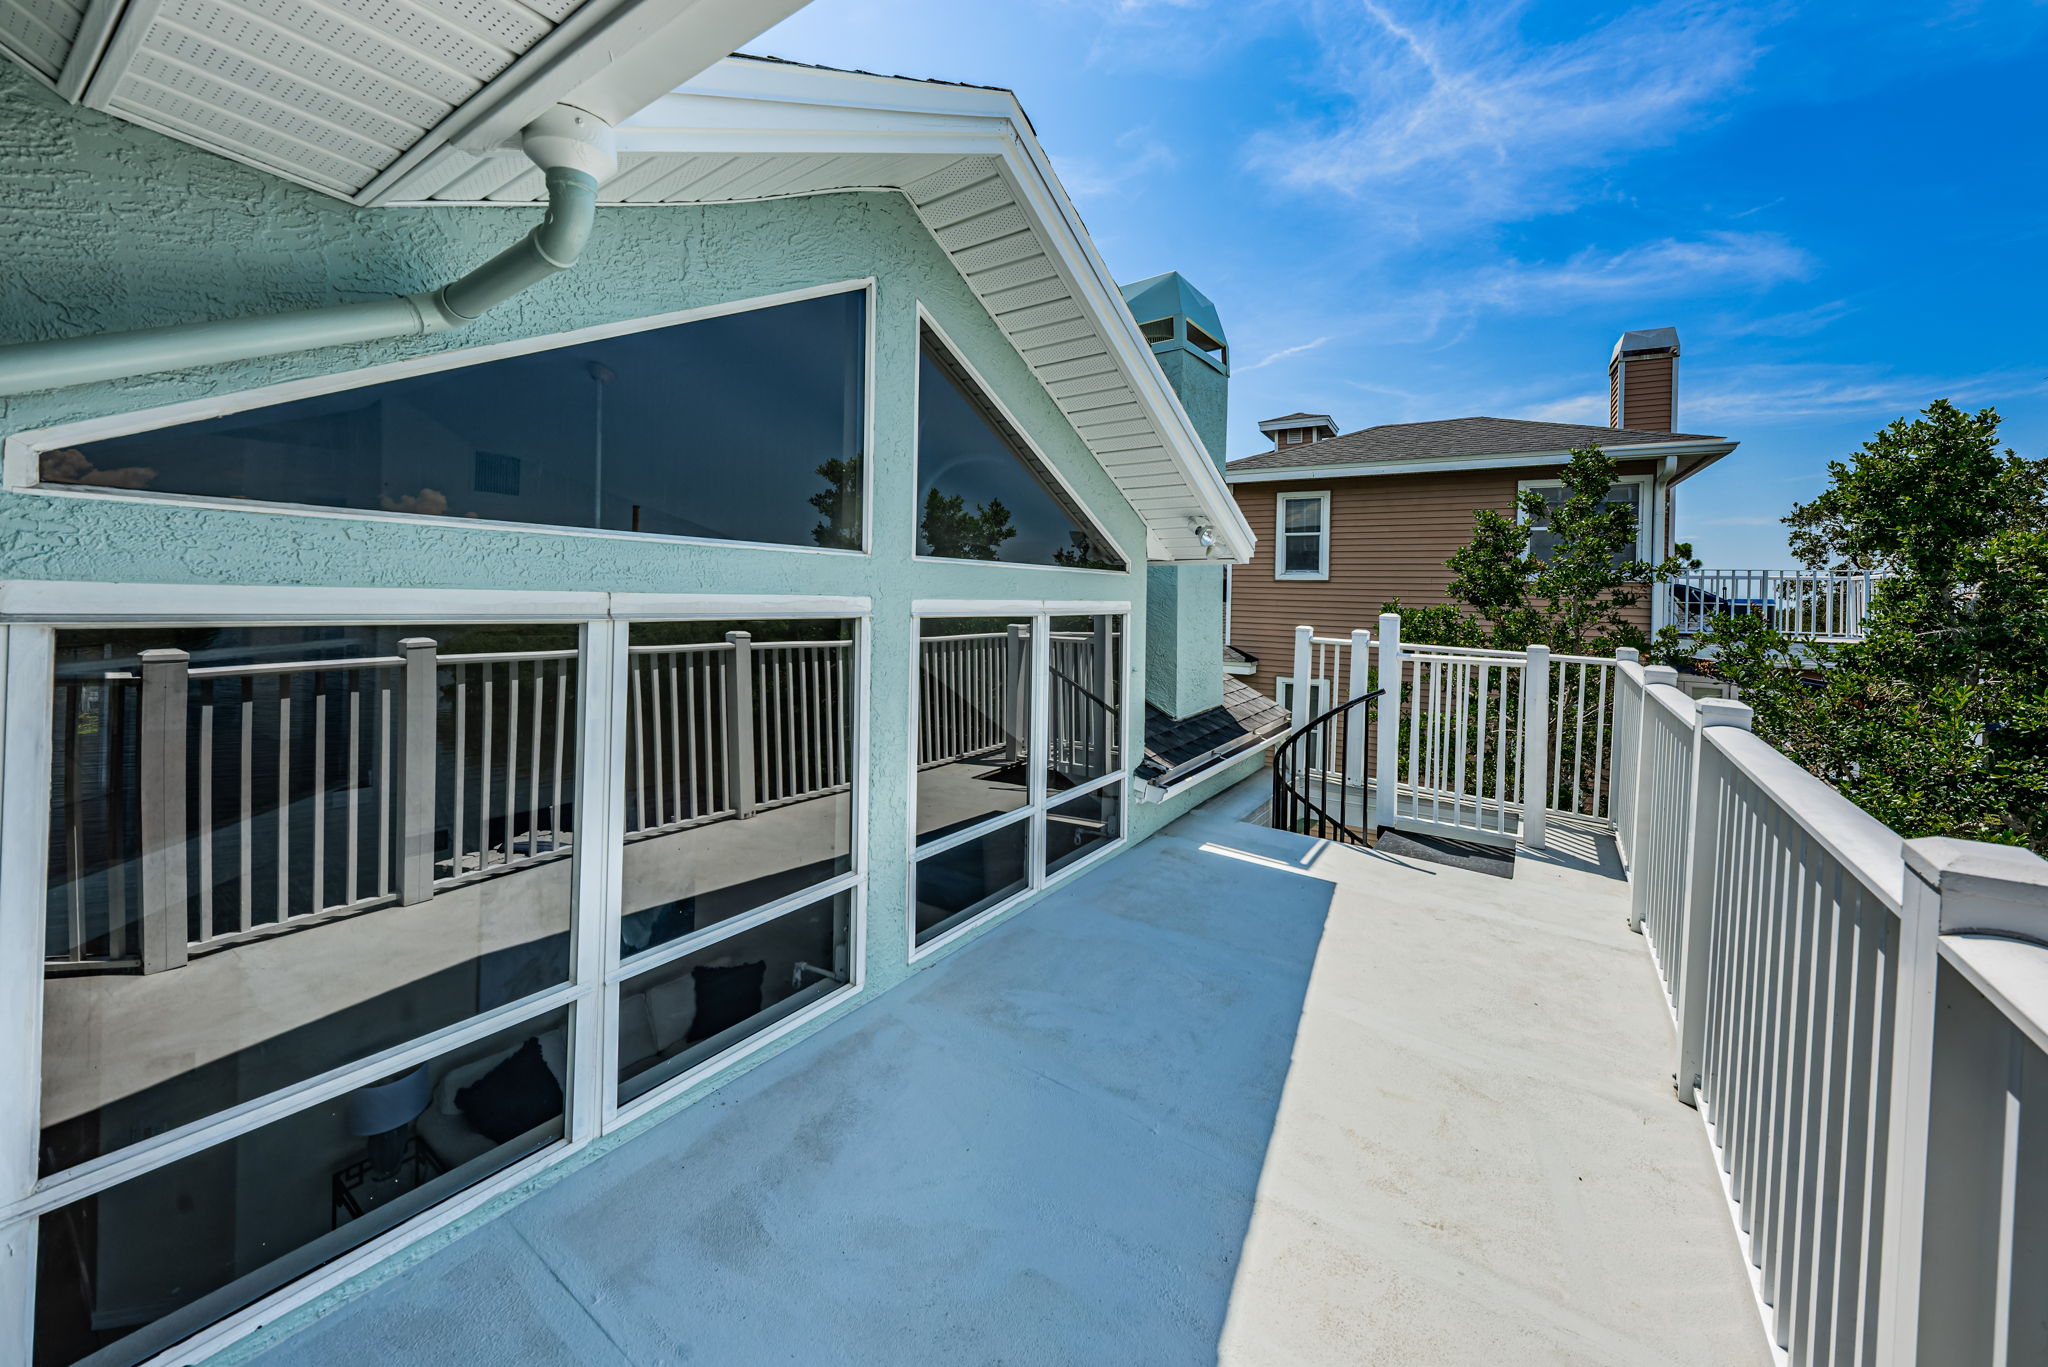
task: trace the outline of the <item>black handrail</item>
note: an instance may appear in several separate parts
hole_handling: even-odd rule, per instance
[[[1299,754],[1303,739],[1313,734],[1321,736],[1325,755],[1331,750],[1336,730],[1334,723],[1359,705],[1374,702],[1386,693],[1384,687],[1355,697],[1317,715],[1287,735],[1275,749],[1273,760],[1273,787],[1269,823],[1277,829],[1295,830],[1312,815],[1316,829],[1303,832],[1342,843],[1366,845],[1365,819],[1356,827],[1342,819],[1347,804],[1348,774],[1338,775],[1338,808],[1341,815],[1333,817],[1328,810],[1330,769],[1326,762],[1320,771],[1320,803],[1310,796],[1311,777],[1300,771]],[[1365,779],[1362,773],[1356,776],[1363,806]],[[1369,815],[1361,810],[1361,819]]]

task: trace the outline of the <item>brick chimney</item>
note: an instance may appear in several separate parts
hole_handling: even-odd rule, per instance
[[[1258,428],[1274,438],[1276,450],[1330,438],[1338,435],[1330,415],[1303,412],[1261,421]]]
[[[1627,331],[1616,343],[1610,358],[1610,427],[1654,431],[1676,431],[1679,341],[1675,327]]]

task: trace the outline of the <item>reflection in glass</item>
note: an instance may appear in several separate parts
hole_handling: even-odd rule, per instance
[[[916,896],[916,941],[918,945],[1024,891],[1029,883],[1028,858],[1030,819],[1020,819],[989,833],[921,859],[915,866]]]
[[[1047,778],[1049,792],[1061,791],[1122,768],[1120,704],[1123,667],[1122,616],[1104,615],[1051,618]]]
[[[917,834],[921,843],[1022,807],[1029,801],[1028,749],[1032,710],[1032,620],[1028,618],[925,618],[920,625],[918,772],[916,778]]]
[[[923,337],[919,377],[918,456],[920,524],[919,554],[952,558],[1119,570],[1126,568],[1114,546],[1094,530],[1083,511],[1040,466],[1038,458],[928,330]]]
[[[552,348],[43,453],[40,476],[46,483],[847,549],[860,548],[865,366],[865,293],[855,291]]]
[[[1121,784],[1110,784],[1052,806],[1047,812],[1046,855],[1048,873],[1057,871],[1116,839],[1119,833]]]
[[[852,894],[843,893],[795,910],[627,980],[621,985],[618,1017],[620,1101],[631,1100],[840,988],[850,980],[849,935]]]
[[[576,796],[577,630],[570,626],[499,626],[158,629],[58,633],[46,918],[40,1170],[53,1173],[567,981]]]
[[[620,953],[628,957],[811,887],[851,868],[854,681],[853,622],[827,621],[634,623],[630,630],[625,774],[624,910]]]
[[[569,1013],[558,1010],[435,1058],[422,1066],[262,1126],[43,1215],[38,1230],[34,1362],[37,1367],[66,1367],[90,1356],[95,1367],[128,1367],[387,1231],[429,1207],[563,1137]]]

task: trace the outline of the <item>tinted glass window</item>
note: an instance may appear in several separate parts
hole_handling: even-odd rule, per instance
[[[1037,458],[930,334],[925,335],[920,362],[918,447],[920,524],[918,553],[929,556],[1119,570],[1125,567],[1115,548],[1093,530],[1074,502],[1038,466]]]
[[[628,957],[787,896],[851,869],[854,678],[853,622],[829,621],[634,623],[630,629],[625,786],[624,910],[621,952]]]
[[[1122,616],[1054,617],[1051,622],[1047,775],[1048,791],[1057,792],[1122,768],[1121,686],[1123,674]]]
[[[1284,505],[1284,574],[1319,574],[1322,568],[1323,500],[1313,498],[1287,499]]]
[[[545,350],[43,453],[40,478],[49,483],[835,548],[859,548],[866,295],[852,292]]]
[[[620,986],[619,1024],[620,1101],[630,1100],[847,984],[851,973],[848,956],[851,895],[844,893],[782,915],[630,979]]]
[[[1024,807],[1030,801],[1029,747],[1032,707],[1032,620],[1028,618],[925,618],[920,625],[918,772],[916,778],[917,830],[920,843]]]
[[[41,1164],[55,1172],[567,981],[576,810],[577,634],[573,626],[497,626],[172,629],[58,633],[45,945]]]
[[[34,1364],[61,1367],[89,1358],[95,1367],[128,1367],[402,1223],[432,1205],[562,1138],[569,1014],[558,1010],[221,1143],[42,1216],[38,1232]]]
[[[1028,854],[1031,819],[1020,819],[987,834],[922,858],[915,866],[916,898],[916,940],[920,944],[1026,890],[1029,884]]]

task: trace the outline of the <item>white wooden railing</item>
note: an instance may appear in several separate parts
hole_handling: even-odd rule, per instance
[[[405,638],[396,655],[195,667],[183,650],[143,651],[139,669],[58,681],[51,919],[54,958],[73,963],[131,964],[149,973],[182,965],[192,950],[326,916],[431,898],[439,890],[569,854],[574,842],[577,650],[440,655],[433,639]],[[741,631],[720,642],[628,649],[625,839],[639,839],[845,789],[851,778],[851,641],[755,643]]]
[[[1840,643],[1863,639],[1870,603],[1882,577],[1866,572],[1815,572],[1793,569],[1701,569],[1657,585],[1658,623],[1672,625],[1683,635],[1696,635],[1706,630],[1718,616],[1763,617],[1785,635],[1797,640]]]
[[[1670,670],[1618,663],[1612,772],[1617,834],[1629,868],[1633,923],[1645,933],[1677,1027],[1677,1092],[1702,1112],[1772,1341],[1792,1364],[2012,1364],[2048,1361],[2048,908],[2048,863],[2020,849],[1944,839],[1905,841],[1752,734],[1744,704],[1683,697]]]

